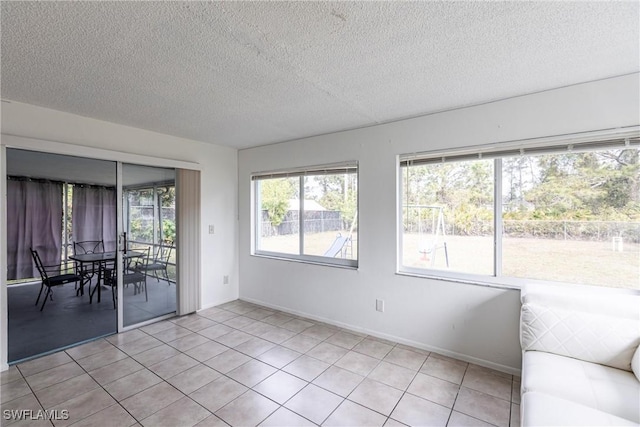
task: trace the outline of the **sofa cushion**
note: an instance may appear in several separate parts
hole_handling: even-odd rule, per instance
[[[618,369],[544,352],[532,351],[524,352],[523,363],[522,393],[539,392],[605,412],[640,424],[640,383],[633,373]],[[533,411],[528,406],[526,412]]]
[[[531,350],[548,352],[631,371],[631,359],[640,342],[639,322],[635,319],[598,314],[582,311],[564,309],[531,303],[526,303],[522,306],[521,315],[521,345],[523,350],[527,351]]]
[[[638,426],[635,422],[577,403],[543,393],[533,392],[526,392],[522,398],[522,408],[521,421],[523,426]]]

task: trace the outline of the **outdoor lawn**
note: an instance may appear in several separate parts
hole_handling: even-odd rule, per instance
[[[335,231],[319,233],[308,233],[304,235],[305,255],[312,255],[323,256],[332,246],[338,235],[349,236],[349,230],[344,231]],[[299,238],[298,234],[290,234],[281,236],[263,237],[261,240],[260,250],[272,252],[276,252],[288,254],[298,254],[299,250]],[[347,254],[344,258],[351,259],[357,259],[357,233],[353,233],[352,238],[352,245],[351,249],[347,248]]]
[[[503,242],[503,276],[517,277],[624,288],[640,288],[640,245],[624,242],[622,252],[613,251],[612,242],[523,238],[504,237]],[[471,273],[492,274],[493,256],[493,238],[478,236],[446,236],[442,241],[446,241],[450,270]],[[404,234],[404,265],[413,267],[426,268],[431,267],[431,255],[424,256],[420,251],[425,245],[418,234]],[[444,249],[436,249],[434,268],[446,269]]]
[[[622,252],[614,251],[611,241],[593,241],[516,238],[504,237],[503,242],[503,275],[517,277],[624,288],[640,289],[640,245],[624,242]],[[445,236],[440,242],[446,241],[449,260],[449,270],[461,272],[492,275],[493,261],[493,237],[471,236]],[[430,268],[432,264],[431,258],[434,254],[424,254],[424,248],[430,246],[429,241],[418,234],[406,233],[404,237],[403,262],[405,266],[420,268]],[[262,238],[260,250],[284,253],[298,253],[298,234]],[[337,232],[305,234],[305,254],[323,255],[337,237]],[[435,251],[434,268],[446,269],[444,251],[441,247]],[[357,251],[357,234],[353,235],[353,259]]]

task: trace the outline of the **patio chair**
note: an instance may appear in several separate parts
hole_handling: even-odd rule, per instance
[[[74,254],[83,254],[104,253],[104,244],[103,240],[91,240],[87,241],[73,242],[74,250]],[[77,265],[77,274],[81,275],[83,279],[80,283],[80,288],[78,292],[80,295],[84,295],[84,286],[91,281],[93,277],[98,271],[100,265],[83,263]]]
[[[100,268],[100,272],[99,276],[102,277],[102,284],[111,288],[113,306],[116,310],[117,291],[116,293],[117,285],[117,278],[115,270],[115,260],[111,260],[100,263],[99,268]],[[100,287],[100,284],[96,285]]]
[[[92,240],[86,241],[74,242],[74,253],[78,254],[95,253],[99,253],[104,252],[104,244],[103,240]]]
[[[134,295],[140,293],[144,287],[145,296],[145,300],[148,301],[147,285],[146,280],[147,276],[146,271],[149,261],[149,254],[150,250],[148,247],[144,249],[136,249],[136,252],[142,253],[142,255],[129,257],[124,261],[128,264],[123,277],[123,284],[125,285],[134,284]]]
[[[123,279],[123,285],[127,286],[131,283],[134,287],[134,295],[140,293],[144,288],[146,301],[148,301],[148,296],[146,282],[146,275],[143,268],[148,264],[149,254],[149,248],[145,249],[138,249],[134,250],[143,254],[139,256],[126,257],[124,261],[126,266],[124,270]],[[114,309],[116,309],[117,293],[117,275],[115,271],[115,261],[107,261],[100,264],[101,276],[103,279],[103,284],[111,288]]]
[[[41,277],[41,287],[35,305],[37,306],[41,295],[45,287],[48,289],[44,297],[43,303],[40,309],[42,311],[46,303],[48,297],[53,301],[53,296],[52,287],[61,285],[73,282],[77,283],[83,280],[83,277],[76,273],[61,274],[61,266],[60,264],[48,266],[44,266],[38,253],[38,252],[30,248],[31,255]]]
[[[151,261],[144,267],[144,271],[148,273],[152,273],[156,279],[161,279],[158,275],[159,271],[161,273],[163,278],[167,281],[168,285],[170,285],[167,268],[173,249],[173,245],[161,244],[156,247],[153,261]]]

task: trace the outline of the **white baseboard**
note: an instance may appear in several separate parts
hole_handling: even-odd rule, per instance
[[[304,317],[352,331],[395,342],[442,355],[502,372],[513,375],[521,376],[521,369],[516,368],[504,365],[437,347],[391,335],[353,325],[348,324],[298,311],[250,298],[240,297],[240,300],[260,305],[298,316]]]
[[[196,313],[207,309],[212,308],[237,300],[239,298],[233,298],[233,299],[221,301],[222,302],[216,302],[202,307],[196,311]]]

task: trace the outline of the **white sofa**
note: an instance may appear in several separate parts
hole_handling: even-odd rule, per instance
[[[595,287],[529,284],[522,288],[521,299],[520,338],[523,354],[521,393],[521,422],[523,426],[579,425],[617,426],[640,425],[640,296],[640,292],[631,290],[618,290]]]

